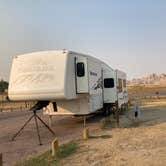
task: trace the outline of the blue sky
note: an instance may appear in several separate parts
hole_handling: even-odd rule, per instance
[[[65,48],[71,50],[89,54],[98,58],[108,63],[111,67],[123,70],[127,73],[129,78],[138,77],[152,73],[165,73],[166,71],[166,20],[166,0],[160,0],[97,0],[85,1],[77,0],[29,0],[0,0],[0,76],[8,81],[12,59],[14,55],[36,51],[47,50],[61,49]]]

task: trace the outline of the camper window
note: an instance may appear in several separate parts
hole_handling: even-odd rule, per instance
[[[79,77],[83,77],[85,75],[85,71],[84,64],[83,62],[79,62],[78,64],[77,62],[77,76]]]
[[[122,92],[122,79],[118,79],[118,88],[119,92]]]
[[[105,79],[104,80],[104,88],[113,88],[114,86],[114,79],[112,78],[107,78]]]

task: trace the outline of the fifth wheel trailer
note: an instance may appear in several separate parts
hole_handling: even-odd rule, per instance
[[[28,54],[21,55],[14,57],[11,71],[9,87],[9,96],[10,100],[16,101],[20,100],[25,101],[50,101],[51,104],[48,107],[46,113],[50,115],[87,115],[95,112],[103,108],[107,108],[111,109],[117,102],[119,107],[120,108],[127,104],[128,100],[126,86],[126,74],[118,70],[113,69],[103,62],[93,57],[83,54],[75,52],[64,50],[60,50],[58,51],[48,51],[36,52]]]

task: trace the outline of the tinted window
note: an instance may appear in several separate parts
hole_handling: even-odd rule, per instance
[[[77,64],[77,75],[78,77],[82,77],[86,74],[85,73],[84,63],[80,62],[78,63]]]
[[[114,86],[114,79],[112,78],[107,78],[105,79],[104,80],[104,88],[113,88]]]

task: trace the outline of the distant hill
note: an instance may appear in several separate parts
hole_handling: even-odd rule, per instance
[[[140,78],[135,78],[131,80],[128,81],[128,85],[142,85],[140,84],[145,85],[151,84],[156,85],[166,85],[166,74],[162,73],[164,74],[159,74],[159,75],[154,73],[152,74],[151,74],[147,76]]]

